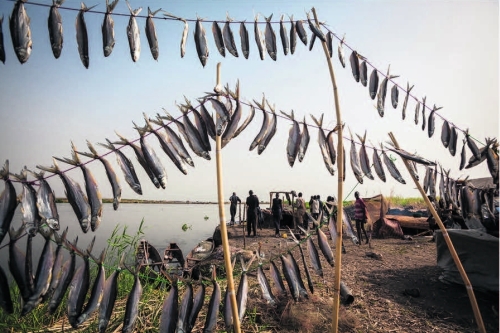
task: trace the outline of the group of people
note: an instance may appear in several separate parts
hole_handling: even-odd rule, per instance
[[[309,203],[310,212],[314,219],[318,219],[320,213],[323,209],[323,203],[320,199],[320,195],[313,195],[315,196],[311,196]]]
[[[250,189],[249,194],[246,200],[247,212],[247,236],[251,237],[252,231],[255,238],[256,233],[257,223],[259,218],[260,212],[259,200],[257,196]],[[242,202],[241,200],[234,191],[233,194],[229,199],[230,203],[230,214],[231,216],[230,225],[234,225],[235,221],[235,216],[237,208],[237,204]]]

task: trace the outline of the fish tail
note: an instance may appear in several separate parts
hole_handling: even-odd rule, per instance
[[[111,13],[115,8],[119,0],[117,0],[113,1],[110,5],[108,0],[106,2],[106,9],[107,7],[106,11],[107,13]]]
[[[106,248],[104,248],[99,257],[99,258],[96,257],[89,252],[87,252],[89,256],[93,259],[96,264],[101,265],[104,261],[106,254]]]
[[[20,228],[16,230],[12,225],[11,227],[8,231],[10,239],[11,242],[16,240],[20,238],[21,233],[25,230],[25,224],[23,223],[20,227]]]
[[[54,236],[56,244],[59,245],[63,245],[61,244],[66,243],[66,237],[68,230],[68,226],[63,232],[61,236],[55,232],[54,231]]]
[[[98,158],[98,156],[99,156],[97,152],[89,140],[86,141],[87,145],[87,146],[94,158]],[[84,153],[83,155],[85,155]]]
[[[4,179],[8,179],[9,173],[9,160],[7,159],[4,164],[3,168],[0,171],[0,177]]]
[[[54,158],[53,161],[54,165],[49,167],[44,166],[40,165],[37,165],[36,168],[41,169],[41,170],[56,174],[57,173],[60,171],[56,161]]]
[[[95,241],[95,235],[92,240],[88,246],[85,252],[86,253],[90,255],[90,254],[92,251]]]

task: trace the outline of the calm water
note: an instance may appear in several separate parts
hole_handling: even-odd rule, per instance
[[[72,241],[78,236],[78,246],[85,249],[95,234],[96,238],[93,253],[96,257],[107,245],[107,241],[116,225],[127,226],[127,234],[135,235],[143,218],[144,219],[143,228],[144,233],[143,238],[147,239],[150,243],[161,251],[171,242],[176,242],[185,255],[200,241],[212,236],[214,229],[219,223],[218,205],[214,204],[120,204],[118,210],[114,211],[112,204],[104,204],[101,224],[95,232],[90,231],[86,234],[83,233],[74,212],[69,204],[58,204],[61,228],[60,232],[68,226],[68,240]],[[44,240],[40,234],[33,239],[33,257],[35,264],[43,248]],[[0,250],[0,264],[7,274],[8,246]],[[19,205],[11,225],[17,229],[21,224],[21,216]],[[17,245],[25,251],[26,236],[18,241]],[[229,205],[225,205],[225,215],[227,222],[230,218],[229,211]],[[8,243],[9,239],[8,234],[2,242],[2,246]],[[186,223],[190,228],[184,232],[182,227]]]

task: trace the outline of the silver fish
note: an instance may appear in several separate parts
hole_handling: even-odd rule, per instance
[[[155,11],[151,11],[148,6],[148,16],[146,20],[145,32],[153,59],[157,60],[159,56],[159,48],[157,36],[154,22],[153,18],[158,12],[162,10],[161,7]],[[185,31],[185,37],[183,36],[184,41],[187,37],[187,31]],[[181,52],[181,58],[183,55],[181,50]],[[181,44],[182,45],[182,41]]]
[[[72,247],[68,246],[70,250],[70,258],[62,265],[59,279],[60,281],[55,289],[49,302],[48,309],[48,314],[54,314],[61,302],[73,278],[75,266],[76,261],[75,252]],[[78,236],[73,243],[72,246],[76,247],[78,239]],[[66,240],[65,244],[69,244]]]
[[[303,25],[303,21],[301,20],[297,20],[295,23],[295,27],[299,38],[303,43],[303,44],[307,46],[307,33]]]
[[[322,228],[317,228],[318,245],[321,251],[325,257],[328,263],[333,267],[334,265],[334,260],[333,253],[328,243],[327,237],[321,229]]]
[[[194,152],[199,156],[202,157],[204,156],[204,147],[203,147],[201,142],[200,141],[196,141],[196,137],[194,138],[190,138],[185,127],[185,125],[178,120],[174,118],[165,110],[163,111],[168,115],[166,116],[158,116],[159,119],[163,118],[175,123],[185,140],[193,151]],[[169,128],[168,126],[164,126],[165,129]],[[208,155],[208,159],[210,159],[210,155]],[[197,130],[195,128],[196,132],[197,134]],[[171,131],[171,129],[168,130]]]
[[[188,24],[186,20],[184,20],[184,27],[181,40],[180,46],[181,58],[183,58],[185,54],[186,48],[187,39],[189,30],[189,28]]]
[[[426,104],[426,97],[424,96],[422,100],[422,106],[423,104],[422,111],[422,130],[425,130],[426,123],[426,119],[425,115],[426,107],[425,102]]]
[[[266,101],[267,104],[271,110],[272,114],[272,118],[270,120],[269,126],[264,136],[260,142],[259,141],[258,150],[258,154],[260,155],[265,149],[266,148],[273,137],[275,135],[277,126],[277,116],[275,112],[275,106],[271,107],[271,106],[267,100]]]
[[[193,304],[192,309],[189,315],[188,328],[186,332],[189,333],[191,332],[196,320],[199,313],[203,305],[205,296],[205,287],[203,283],[200,283],[200,285],[195,294],[193,298]]]
[[[88,253],[98,265],[97,272],[91,292],[90,296],[85,307],[82,312],[79,316],[77,320],[77,325],[83,324],[100,306],[103,295],[106,278],[105,277],[105,271],[103,265],[104,260],[106,252],[103,250],[99,258],[92,257],[91,253]]]
[[[168,141],[173,147],[184,162],[193,167],[194,167],[194,163],[183,143],[180,137],[168,126],[163,123],[161,116],[157,113],[156,120],[150,119],[148,120],[158,125],[162,126],[165,130]],[[179,124],[183,126],[181,122]]]
[[[270,57],[276,62],[277,54],[276,36],[271,24],[272,14],[268,17],[264,17],[266,21],[266,26],[264,36],[265,34],[265,43],[267,51]]]
[[[339,60],[343,68],[347,67],[346,66],[345,61],[345,57],[343,48],[343,44],[345,36],[344,37],[340,42],[338,48],[338,54]]]
[[[223,129],[229,121],[231,117],[229,111],[225,105],[217,99],[213,98],[212,98],[207,99],[211,102],[212,106],[216,112],[219,116],[220,122],[218,126],[216,124],[216,135],[220,136],[221,135],[223,134]]]
[[[326,36],[326,41],[329,54],[330,58],[333,56],[333,34],[329,31]]]
[[[24,271],[25,273],[25,278],[26,284],[30,293],[30,297],[34,294],[35,290],[35,276],[33,273],[33,266],[32,241],[34,236],[28,234],[28,238],[26,244],[26,251]]]
[[[374,68],[370,76],[369,89],[369,94],[372,100],[374,100],[377,94],[379,78],[378,75],[378,71]]]
[[[275,290],[277,291],[278,295],[286,294],[286,290],[282,279],[281,274],[278,268],[272,259],[270,262],[270,274],[274,284]]]
[[[242,268],[242,273],[238,287],[236,298],[237,306],[240,323],[243,319],[246,311],[248,296],[248,291],[249,287],[247,271],[253,261],[255,256],[251,259],[245,264],[242,256],[240,256],[240,260]]]
[[[292,121],[292,126],[289,131],[289,136],[287,146],[287,157],[289,165],[293,167],[295,161],[298,153],[299,152],[299,148],[301,141],[300,128],[298,122],[294,118],[294,114],[292,109],[291,114],[284,113],[286,112],[281,111],[281,113]]]
[[[209,160],[211,159],[210,154],[207,148],[203,143],[200,134],[197,129],[192,123],[189,118],[187,114],[187,110],[181,107],[181,111],[183,114],[183,122],[186,133],[188,138],[188,142],[192,150],[199,156]]]
[[[208,130],[204,120],[200,113],[192,106],[189,100],[185,97],[187,109],[192,112],[197,130],[200,136],[201,141],[206,151],[211,151],[211,145],[209,139]]]
[[[467,145],[471,151],[473,156],[477,158],[475,159],[479,159],[481,158],[481,154],[477,146],[472,138],[469,134],[469,130],[468,128],[465,132],[465,136],[467,144]]]
[[[227,14],[227,19],[225,24],[223,28],[223,37],[225,46],[229,53],[231,53],[234,57],[238,57],[238,53],[233,33],[230,27],[230,23],[232,20]]]
[[[283,273],[287,282],[290,292],[295,301],[298,301],[300,296],[300,289],[299,282],[295,274],[295,271],[293,265],[289,259],[283,255],[279,255],[282,263],[282,267]]]
[[[133,10],[130,5],[128,1],[126,0],[126,2],[130,12],[129,22],[126,28],[129,45],[131,57],[134,62],[137,62],[139,59],[141,50],[140,37],[140,31],[135,17],[142,11],[142,6],[137,9]]]
[[[224,41],[220,27],[218,25],[217,21],[213,21],[212,27],[212,31],[214,38],[215,43],[218,50],[220,54],[224,57],[225,57],[225,48]]]
[[[197,18],[194,35],[195,43],[196,48],[199,59],[204,68],[209,55],[209,51],[207,43],[206,34],[205,30],[203,26],[200,18]]]
[[[153,148],[150,147],[146,142],[144,138],[147,132],[146,127],[139,127],[134,123],[135,128],[138,132],[140,136],[140,143],[142,152],[147,164],[159,182],[161,187],[165,189],[167,182],[167,173],[160,160],[156,154]]]
[[[147,161],[141,148],[124,137],[119,134],[119,133],[115,131],[115,134],[119,137],[120,141],[115,142],[115,144],[127,145],[131,147],[133,149],[137,159],[150,179],[152,181],[156,188],[160,188],[160,183],[155,174],[151,169]]]
[[[399,171],[395,165],[392,159],[388,157],[382,145],[383,144],[380,144],[382,152],[383,158],[384,163],[389,171],[392,177],[402,184],[406,184],[405,180],[402,177]]]
[[[336,162],[331,160],[331,155],[329,149],[327,140],[323,131],[322,126],[323,118],[324,114],[322,114],[320,120],[318,121],[311,113],[311,117],[318,127],[318,142],[322,155],[325,166],[332,176],[335,173],[334,164]]]
[[[308,297],[307,291],[303,282],[302,279],[299,267],[290,250],[289,250],[286,256],[292,265],[295,277],[299,283],[299,294],[305,298],[309,298]],[[304,257],[302,255],[305,270],[308,281],[308,285],[310,289],[311,293],[313,293],[313,287],[312,283],[305,261]]]
[[[264,137],[269,127],[270,122],[270,118],[268,114],[268,112],[266,112],[264,108],[265,102],[265,97],[263,97],[262,104],[259,103],[254,100],[254,103],[257,104],[257,107],[262,110],[263,114],[263,120],[261,128],[259,132],[251,144],[249,150],[251,151],[255,148],[257,147]]]
[[[112,53],[115,44],[114,25],[114,21],[111,14],[117,4],[119,0],[115,0],[110,5],[109,0],[106,0],[106,11],[101,29],[102,29],[103,44],[103,48],[104,56],[107,57]]]
[[[146,122],[146,128],[149,132],[154,134],[157,138],[163,150],[180,171],[184,174],[188,174],[186,168],[184,161],[177,152],[173,146],[166,133],[161,132],[153,129],[149,120],[145,114],[143,114]]]
[[[2,16],[0,19],[0,61],[5,64],[6,57],[5,52],[4,40],[3,33],[3,27],[2,29],[4,17],[2,14]]]
[[[401,157],[414,162],[425,165],[429,166],[433,166],[437,164],[436,163],[425,159],[415,154],[412,154],[402,149],[394,147],[390,148],[390,146],[388,149],[396,153],[401,156]]]
[[[54,257],[54,263],[52,269],[52,277],[50,283],[49,289],[48,290],[43,297],[44,298],[42,302],[45,302],[47,299],[51,298],[54,292],[62,280],[61,279],[63,276],[63,260],[64,258],[62,248],[64,243],[66,243],[66,237],[68,230],[67,226],[60,237],[57,233],[54,233],[55,242],[57,244]]]
[[[395,78],[400,77],[397,75],[390,75],[390,65],[389,65],[386,76],[382,81],[379,88],[377,96],[377,109],[379,113],[379,114],[382,118],[384,115],[385,106],[385,102],[387,90],[388,81]]]
[[[410,88],[409,83],[408,81],[407,84],[406,95],[403,103],[402,112],[402,119],[404,120],[406,116],[406,109],[411,90],[412,90],[414,86],[413,84]]]
[[[480,147],[481,158],[479,159],[475,159],[477,158],[473,155],[470,157],[465,169],[469,169],[470,168],[478,165],[484,161],[486,160],[487,154],[487,150],[491,145],[495,143],[495,139],[491,140],[489,138],[485,138],[486,142],[486,146],[481,148]]]
[[[315,271],[319,276],[323,278],[323,271],[318,251],[312,239],[312,237],[307,237],[307,249],[309,256],[310,262]]]
[[[429,139],[434,134],[435,128],[435,112],[441,109],[443,107],[436,107],[436,105],[434,105],[429,115],[428,122],[428,133]]]
[[[391,102],[394,109],[396,109],[398,105],[398,100],[399,92],[398,88],[396,84],[395,83],[391,89]]]
[[[138,316],[139,308],[139,302],[142,295],[142,290],[143,292],[142,286],[140,282],[139,275],[135,274],[133,287],[127,299],[124,320],[122,329],[122,333],[130,333],[134,331],[135,322]]]
[[[107,327],[112,313],[117,296],[118,292],[118,278],[121,271],[121,267],[118,267],[108,278],[105,282],[103,292],[103,296],[99,307],[98,324],[99,333],[105,333]]]
[[[163,303],[160,319],[159,330],[160,333],[172,333],[176,332],[176,328],[178,320],[179,313],[178,302],[178,291],[177,280],[173,280],[171,283],[171,288]]]
[[[449,145],[450,134],[451,130],[447,120],[444,120],[442,127],[441,134],[441,141],[446,149]]]
[[[426,172],[423,181],[423,188],[425,193],[427,193],[429,189],[429,180],[430,174],[432,169],[428,167],[426,167]]]
[[[310,30],[314,33],[313,34],[317,36],[322,42],[326,42],[326,38],[324,34],[321,30],[319,26],[315,25],[317,24],[311,20],[309,12],[306,13],[306,14],[309,25]]]
[[[343,210],[343,215],[342,220],[345,228],[344,229],[348,237],[351,238],[352,241],[355,245],[360,243],[354,231],[351,220],[349,216],[346,211],[347,210]]]
[[[216,266],[212,265],[212,270],[213,274],[212,281],[213,289],[211,297],[209,303],[205,323],[203,330],[204,333],[211,333],[215,331],[219,309],[221,298],[221,292],[220,287],[216,280],[215,273],[215,267]]]
[[[452,124],[450,133],[448,149],[452,156],[455,156],[457,143],[458,136],[457,133],[455,126],[453,126]]]
[[[359,158],[361,169],[367,178],[374,180],[374,178],[371,172],[370,162],[367,154],[365,145],[366,137],[366,129],[363,137],[357,135],[360,140],[361,144],[361,147],[359,153]]]
[[[193,289],[191,283],[187,282],[185,285],[185,290],[183,294],[178,313],[177,330],[178,333],[185,333],[189,331],[189,317],[193,307]]]
[[[47,229],[50,231],[45,232],[41,228],[40,233],[45,237],[45,244],[41,253],[37,268],[34,289],[28,300],[24,305],[21,312],[21,316],[24,316],[33,310],[42,300],[42,296],[48,291],[52,277],[52,270],[54,262],[54,253],[51,238],[52,229]]]
[[[368,82],[367,69],[367,65],[365,60],[361,62],[359,71],[360,73],[360,80],[362,84],[362,85],[366,87]]]
[[[90,10],[96,6],[93,6],[89,8],[81,1],[81,9],[80,9],[75,22],[76,28],[76,36],[80,58],[84,67],[88,69],[89,65],[89,55],[88,34],[87,29],[84,17],[84,13]]]
[[[264,273],[264,272],[261,265],[259,265],[257,269],[257,279],[262,292],[264,298],[267,302],[267,303],[272,305],[276,304],[276,300],[274,295],[273,294],[268,280]]]
[[[236,104],[235,109],[228,123],[222,136],[221,145],[222,148],[227,145],[232,138],[234,138],[234,134],[235,134],[238,128],[238,124],[240,120],[242,115],[241,106],[239,98],[239,80],[236,89],[236,93],[231,92],[227,87],[227,93],[235,100]]]
[[[117,176],[111,164],[103,157],[99,155],[91,143],[87,139],[87,145],[91,153],[81,152],[75,152],[81,155],[91,158],[98,159],[103,164],[108,179],[110,183],[112,188],[113,198],[113,206],[114,210],[117,210],[121,199],[121,187]]]
[[[37,202],[37,193],[32,184],[27,181],[27,170],[25,166],[21,171],[19,175],[13,174],[12,176],[21,182],[23,189],[19,200],[21,204],[22,221],[25,226],[26,230],[30,235],[35,236],[39,227],[41,224],[41,219],[38,211]]]
[[[307,150],[310,139],[308,128],[305,117],[304,115],[303,126],[302,131],[300,135],[301,139],[299,147],[298,155],[298,159],[301,163],[305,156],[305,154]]]
[[[52,0],[53,4],[50,9],[49,13],[48,24],[49,35],[51,46],[52,51],[55,58],[58,59],[61,53],[63,45],[63,35],[62,18],[60,14],[58,9],[62,4],[65,0]]]
[[[206,100],[200,99],[198,101],[200,104],[200,114],[207,128],[208,135],[215,141],[216,141],[216,135],[215,124],[213,118],[208,112],[208,111],[204,105],[204,104]]]
[[[252,105],[250,105],[251,110],[250,113],[242,124],[242,125],[238,127],[238,128],[233,135],[233,139],[237,137],[249,124],[252,121],[255,114],[255,107]]]
[[[265,54],[264,50],[266,49],[265,42],[263,36],[263,35],[259,29],[258,24],[259,13],[255,16],[254,25],[254,33],[255,39],[258,49],[261,60],[264,60],[265,56]]]
[[[326,140],[330,157],[330,161],[332,162],[332,165],[334,165],[337,159],[336,151],[334,141],[334,135],[337,131],[337,128],[335,128],[329,132],[326,138]]]
[[[241,48],[241,52],[243,52],[243,55],[247,60],[250,53],[250,42],[248,38],[248,31],[246,25],[245,27],[245,22],[241,22],[240,25],[240,30]]]
[[[313,34],[310,41],[309,47],[309,51],[311,51],[313,48],[316,38],[317,38],[315,34]]]
[[[84,177],[87,196],[90,205],[91,211],[91,230],[94,231],[97,229],[101,221],[103,205],[102,200],[102,196],[99,190],[98,185],[90,170],[81,162],[76,151],[77,150],[73,142],[71,142],[72,150],[72,159],[64,158],[63,159],[55,157],[57,160],[76,166],[80,167],[83,173]]]
[[[124,175],[126,181],[134,192],[142,196],[142,190],[140,182],[136,174],[135,169],[131,161],[119,150],[114,147],[110,140],[106,139],[107,144],[99,143],[98,144],[110,150],[115,152],[117,160],[117,162],[121,169]]]
[[[378,150],[375,148],[373,144],[372,143],[373,149],[373,158],[372,156],[374,168],[377,175],[383,182],[386,182],[386,178],[384,169],[382,163],[382,161],[378,153]]]
[[[429,176],[429,187],[430,195],[434,198],[436,198],[436,178],[437,172],[436,174],[437,168],[436,166],[433,170],[431,167],[431,172]]]
[[[363,184],[363,177],[362,170],[360,164],[359,157],[357,152],[356,147],[352,133],[349,127],[349,130],[351,138],[350,161],[353,172],[357,180],[360,184]]]
[[[14,307],[11,296],[10,291],[9,285],[9,281],[2,267],[0,267],[0,307],[4,309],[4,311],[8,314],[12,314],[14,311]]]
[[[354,78],[356,82],[359,82],[360,80],[360,70],[358,53],[355,50],[351,52],[350,59],[351,70]]]
[[[53,159],[53,166],[47,167],[37,165],[37,168],[46,171],[59,175],[65,187],[66,196],[75,213],[80,224],[81,228],[84,233],[88,232],[90,226],[91,216],[91,208],[87,198],[83,192],[79,184],[64,173],[60,170],[58,165],[55,159]]]
[[[415,107],[415,116],[414,120],[416,125],[418,124],[419,119],[420,103],[418,100],[417,103]]]
[[[9,246],[9,253],[8,262],[9,270],[18,288],[21,297],[24,303],[28,301],[31,293],[26,281],[25,266],[26,257],[24,252],[16,245],[17,240],[21,238],[24,231],[24,226],[22,226],[16,231],[12,226],[8,231],[10,239],[8,246]]]
[[[297,39],[297,35],[296,26],[293,20],[293,15],[289,17],[291,25],[290,28],[290,50],[291,54],[294,54],[296,46]]]
[[[280,34],[283,50],[285,56],[287,55],[290,49],[290,45],[288,35],[287,30],[283,22],[284,15],[282,15],[280,19]]]
[[[9,22],[10,32],[14,50],[18,59],[21,64],[25,63],[29,59],[32,49],[32,39],[30,27],[30,19],[25,9],[24,4],[28,0],[17,0],[14,6]]]

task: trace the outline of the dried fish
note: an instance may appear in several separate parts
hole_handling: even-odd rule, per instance
[[[326,37],[327,48],[329,53],[330,59],[333,55],[333,34],[329,31],[326,36]]]
[[[80,9],[76,19],[76,36],[80,58],[85,68],[89,68],[89,55],[88,34],[87,29],[84,17],[84,13],[90,10],[96,6],[89,8],[82,2],[81,5],[81,9]]]
[[[321,30],[319,26],[316,25],[316,22],[313,22],[310,17],[309,12],[306,13],[306,14],[309,25],[310,30],[314,33],[313,34],[317,36],[322,42],[326,42],[326,38],[324,34]]]
[[[225,24],[223,28],[223,34],[224,44],[229,53],[231,53],[234,57],[238,57],[238,53],[233,33],[230,27],[230,23],[232,20],[227,14],[227,19]]]
[[[398,75],[390,75],[390,65],[389,65],[386,76],[382,81],[382,82],[378,91],[377,108],[378,111],[380,116],[382,117],[384,116],[385,102],[387,90],[388,80],[390,80],[399,77]]]
[[[406,95],[403,103],[402,112],[402,119],[404,120],[406,116],[406,109],[407,105],[411,90],[413,89],[414,85],[410,87],[409,84],[409,82],[407,82],[407,86]]]
[[[429,113],[428,124],[428,133],[429,139],[434,134],[435,128],[435,112],[441,109],[443,107],[436,107],[436,105],[434,105],[432,110],[430,114]]]
[[[444,120],[442,127],[441,136],[441,141],[446,149],[447,148],[448,148],[450,140],[450,134],[451,130],[447,120]]]
[[[359,59],[358,54],[355,50],[351,52],[350,59],[351,70],[354,78],[356,82],[359,82],[360,80],[360,76]]]
[[[282,43],[283,50],[285,57],[288,53],[290,48],[288,36],[286,28],[283,22],[284,15],[282,15],[280,19],[280,35]]]
[[[394,109],[396,109],[398,105],[398,98],[399,92],[398,88],[396,84],[394,84],[391,90],[391,102]]]
[[[157,36],[154,22],[153,18],[158,12],[162,10],[161,8],[156,10],[157,11],[151,11],[149,7],[148,8],[148,16],[146,20],[145,32],[153,59],[157,60],[159,56],[159,48]],[[187,31],[185,31],[185,37],[183,36],[184,39],[187,39]]]
[[[361,144],[361,147],[359,153],[359,157],[361,168],[361,169],[365,175],[367,177],[372,180],[374,180],[374,178],[371,172],[370,162],[367,154],[365,145],[366,137],[366,129],[363,137],[357,135],[360,140]]]
[[[458,137],[457,132],[455,126],[454,127],[452,124],[449,138],[449,142],[448,149],[452,156],[455,156],[456,152],[457,141]]]
[[[361,169],[360,163],[354,140],[352,133],[349,128],[350,135],[351,139],[350,160],[351,166],[354,174],[357,180],[360,184],[363,184],[363,175]]]
[[[291,54],[294,54],[296,46],[297,39],[297,35],[296,26],[293,20],[293,14],[290,18],[291,27],[290,28],[290,50]]]
[[[201,21],[202,21],[198,16],[196,23],[194,36],[197,53],[201,63],[203,67],[205,67],[207,59],[208,59],[209,53],[206,36],[206,33]]]
[[[25,63],[29,59],[32,49],[32,39],[30,27],[30,19],[23,4],[28,0],[17,0],[14,6],[9,22],[10,32],[14,50],[18,59],[21,64]],[[84,6],[83,2],[81,6]],[[78,30],[78,24],[77,26],[77,32]],[[83,13],[82,16],[83,19]]]
[[[378,86],[379,79],[377,70],[374,68],[370,76],[369,89],[369,93],[372,100],[374,100],[377,94]]]
[[[307,150],[310,139],[308,128],[308,127],[306,123],[305,117],[304,115],[303,126],[302,131],[300,137],[301,137],[300,146],[299,144],[298,159],[301,163],[303,159]]]
[[[384,162],[392,177],[402,184],[406,184],[405,180],[402,177],[399,171],[392,160],[387,155],[382,145],[383,144],[380,144],[382,152]]]
[[[383,182],[386,182],[386,178],[384,169],[382,163],[382,161],[378,153],[378,151],[372,143],[373,149],[373,158],[372,156],[374,168],[377,175]]]
[[[0,19],[0,61],[5,64],[6,57],[5,52],[4,40],[3,33],[3,27],[2,29],[4,17],[2,14],[2,16]]]
[[[297,20],[295,23],[296,30],[299,38],[303,43],[303,44],[307,46],[307,33],[303,25],[303,21],[301,20]],[[293,55],[293,52],[292,53]]]
[[[346,67],[345,62],[345,58],[344,54],[343,45],[345,37],[345,35],[340,42],[338,48],[338,54],[339,60],[342,66],[343,67],[345,68]]]
[[[266,48],[264,39],[262,34],[260,30],[259,31],[258,22],[259,15],[258,13],[255,17],[254,24],[254,33],[255,39],[258,49],[261,60],[264,60],[265,56],[265,52],[264,51]]]
[[[426,108],[426,97],[424,96],[422,100],[422,130],[425,130],[426,122],[426,118],[425,114]]]
[[[472,138],[469,133],[469,129],[468,128],[465,132],[465,136],[467,144],[467,145],[471,151],[473,156],[477,158],[475,159],[479,159],[481,158],[481,154],[476,144]]]
[[[217,49],[222,56],[225,57],[225,49],[224,40],[222,34],[222,32],[217,22],[218,21],[213,21],[212,27],[212,31]]]
[[[320,120],[318,121],[311,113],[311,117],[318,127],[318,142],[322,155],[325,166],[332,176],[335,172],[334,165],[335,161],[332,161],[328,145],[327,140],[323,131],[322,126],[323,118],[324,114],[322,114]]]
[[[246,29],[245,22],[241,22],[240,25],[240,30],[239,30],[241,42],[241,46],[243,54],[246,59],[248,59],[249,53],[249,41],[248,30]]]
[[[133,61],[136,62],[139,60],[141,48],[140,39],[140,31],[135,17],[142,11],[142,6],[137,9],[133,10],[130,5],[128,1],[126,0],[126,2],[130,12],[130,16],[129,21],[127,28],[127,33],[131,56]]]
[[[53,3],[50,9],[49,14],[48,23],[49,37],[53,54],[57,60],[60,56],[63,45],[63,35],[62,18],[60,14],[58,9],[62,4],[65,0],[52,0]],[[4,49],[3,48],[3,36],[0,37],[2,42],[0,48]],[[0,31],[1,29],[1,24],[3,20],[3,15],[0,21]],[[3,63],[5,60],[5,53],[3,56]],[[0,53],[0,61],[2,59]],[[0,33],[1,36],[1,30]]]
[[[464,139],[463,142],[463,147],[461,153],[461,158],[459,170],[462,170],[464,168],[466,160],[466,152],[465,148],[466,142],[468,140]]]
[[[367,66],[366,61],[362,61],[362,62],[360,65],[360,70],[359,68],[360,76],[360,80],[363,86],[367,86],[368,79],[367,72]]]
[[[289,165],[293,167],[295,161],[298,153],[299,152],[299,148],[301,141],[300,128],[298,122],[294,118],[294,114],[292,109],[291,114],[284,113],[286,112],[281,111],[282,114],[292,121],[292,126],[289,131],[289,136],[287,146],[287,157]]]
[[[271,24],[272,14],[268,17],[264,17],[266,21],[265,36],[265,42],[267,51],[270,57],[276,62],[277,54],[276,36]]]

